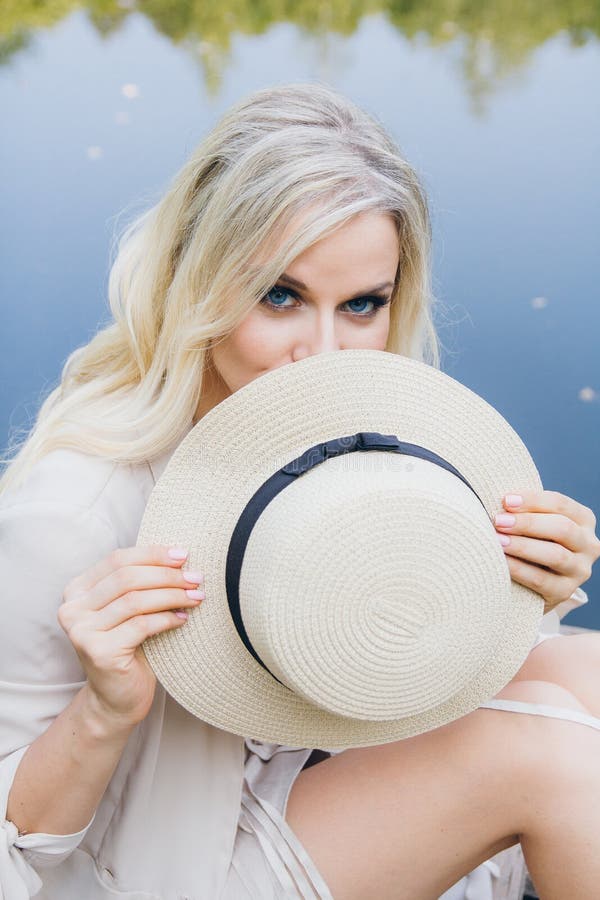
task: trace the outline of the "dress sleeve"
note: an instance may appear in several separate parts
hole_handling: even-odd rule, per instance
[[[569,598],[556,606],[554,610],[557,614],[560,620],[561,620],[570,612],[574,609],[578,608],[588,602],[589,599],[585,591],[578,587]]]
[[[57,614],[66,584],[117,546],[117,538],[110,524],[88,509],[71,505],[31,501],[0,508],[0,612],[2,624],[0,631],[0,900],[26,900],[40,891],[42,881],[36,869],[60,863],[80,842],[94,819],[81,831],[70,835],[31,833],[20,835],[15,824],[6,818],[8,798],[18,765],[31,743],[44,732],[85,683],[85,675],[73,646],[59,624]]]

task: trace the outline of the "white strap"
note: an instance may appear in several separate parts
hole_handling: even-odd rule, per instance
[[[586,713],[576,710],[537,703],[506,699],[495,698],[480,704],[480,707],[522,713],[526,713],[570,721],[586,725],[600,731],[600,719]]]
[[[282,818],[268,802],[254,794],[249,788],[246,781],[242,797],[242,805],[270,864],[274,875],[278,878],[280,885],[285,891],[281,897],[308,900],[314,900],[314,894],[299,861],[288,842],[286,842],[281,832]]]

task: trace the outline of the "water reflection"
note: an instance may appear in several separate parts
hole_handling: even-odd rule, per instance
[[[351,3],[346,0],[272,0],[224,0],[218,3],[200,3],[183,0],[95,0],[83,4],[77,0],[25,0],[5,10],[0,28],[0,65],[28,46],[34,31],[54,25],[83,6],[95,28],[102,36],[116,32],[133,12],[143,14],[159,32],[194,55],[200,64],[208,91],[217,92],[228,62],[232,36],[236,34],[258,35],[280,22],[292,23],[309,35],[316,37],[331,33],[347,36],[352,35],[365,15],[381,15],[411,42],[422,41],[431,46],[438,46],[458,39],[460,48],[458,63],[475,112],[482,112],[486,98],[498,83],[527,64],[534,50],[549,39],[564,32],[572,46],[580,46],[600,36],[600,4],[582,0],[545,0],[515,4],[513,0],[474,3],[450,0],[366,0]]]

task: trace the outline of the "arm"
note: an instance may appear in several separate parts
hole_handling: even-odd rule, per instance
[[[92,752],[102,724],[89,715],[82,690],[86,679],[75,651],[56,619],[65,584],[76,574],[115,547],[117,539],[110,528],[96,516],[81,508],[31,501],[0,508],[0,702],[0,896],[21,900],[38,891],[42,881],[27,860],[34,858],[38,864],[55,864],[67,856],[84,837],[102,791],[100,781],[108,780],[117,750],[114,742],[105,752],[103,771],[95,774],[95,788],[88,782],[70,794],[58,776],[59,760],[67,763],[64,775],[69,776],[84,754]],[[19,837],[19,828],[29,833]]]
[[[110,528],[88,510],[33,502],[0,511],[0,579],[4,631],[0,632],[0,806],[4,814],[4,849],[0,844],[0,895],[20,900],[34,893],[36,872],[22,870],[26,860],[42,866],[62,861],[82,839],[133,729],[147,714],[153,701],[156,679],[139,646],[151,635],[183,625],[188,614],[180,610],[198,606],[204,596],[190,585],[201,583],[203,576],[181,571],[186,552],[161,546],[117,548]],[[18,878],[19,892],[13,891],[9,883]],[[18,836],[17,823],[22,831],[33,832]]]
[[[18,828],[19,834],[42,833],[56,835],[68,835],[86,831],[117,765],[133,726],[118,727],[106,719],[95,706],[93,696],[85,684],[44,733],[29,746],[19,762],[8,798],[6,817]]]

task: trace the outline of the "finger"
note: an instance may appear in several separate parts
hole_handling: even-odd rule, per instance
[[[73,635],[73,643],[80,658],[88,660],[94,668],[109,671],[119,667],[121,660],[129,661],[132,655],[146,638],[166,630],[180,626],[187,621],[187,613],[177,612],[173,610],[138,616],[131,619],[114,629],[101,633],[91,630],[88,623],[79,623]]]
[[[108,633],[117,642],[120,650],[133,651],[143,643],[147,638],[167,630],[186,624],[187,620],[182,618],[174,611],[164,611],[146,615],[137,616],[128,620]]]
[[[165,589],[134,591],[125,594],[112,601],[94,614],[94,627],[102,631],[107,631],[115,628],[132,618],[142,615],[147,615],[168,610],[194,608],[200,604],[204,598],[204,592],[195,589],[189,584],[187,589]]]
[[[585,528],[577,524],[572,520],[562,515],[549,513],[518,513],[514,514],[502,513],[495,517],[495,526],[500,533],[514,534],[556,542],[574,552],[585,552],[588,548],[588,534]]]
[[[559,492],[545,490],[540,492],[526,491],[516,491],[505,495],[503,499],[503,506],[512,512],[518,511],[522,512],[553,513],[562,515],[582,526],[595,530],[596,524],[596,518],[594,512],[589,508],[579,503],[573,499]]]
[[[197,588],[203,581],[202,573],[168,567],[156,564],[151,566],[143,565],[126,565],[110,573],[90,590],[81,594],[78,601],[80,607],[90,610],[100,610],[117,599],[133,592],[142,592],[153,589],[168,588],[179,588],[186,589]]]
[[[575,586],[573,579],[566,578],[555,574],[537,566],[514,557],[506,557],[511,577],[515,581],[533,590],[541,595],[545,601],[544,613],[548,612],[571,595]]]
[[[188,553],[186,549],[175,547],[167,547],[160,545],[153,545],[124,548],[118,548],[70,582],[65,593],[69,593],[69,598],[75,597],[78,593],[89,591],[99,582],[123,566],[132,565],[157,565],[170,566],[174,568],[180,567],[185,563]]]
[[[582,566],[582,561],[579,556],[561,545],[551,541],[538,540],[527,537],[522,537],[517,535],[509,536],[504,534],[501,536],[510,542],[503,545],[504,552],[509,556],[521,558],[527,562],[546,567],[558,574],[573,578],[583,575]]]

